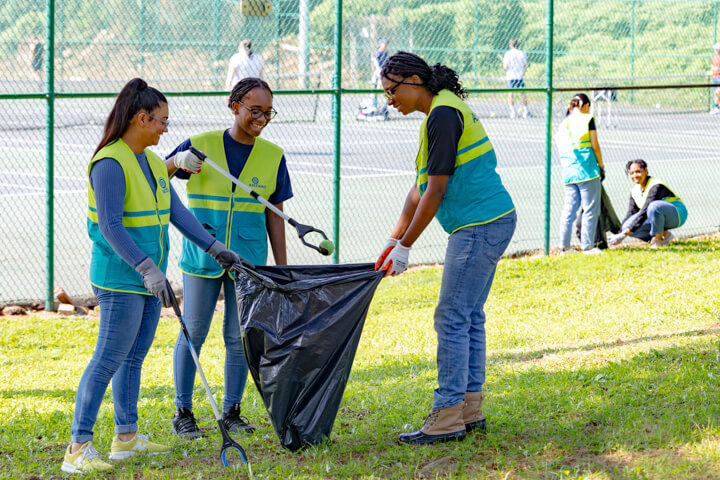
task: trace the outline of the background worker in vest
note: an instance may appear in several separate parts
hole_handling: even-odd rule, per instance
[[[293,196],[283,150],[276,145],[258,137],[277,112],[273,109],[273,95],[267,83],[259,78],[246,78],[239,81],[232,90],[228,104],[235,118],[231,128],[198,134],[181,143],[166,161],[169,174],[177,171],[177,178],[188,179],[187,188],[189,208],[212,236],[255,265],[266,264],[269,237],[276,265],[287,265],[284,221],[211,167],[202,168],[202,162],[188,151],[191,145],[207,154],[211,159],[280,209],[285,201]],[[205,253],[190,242],[184,242],[179,266],[183,273],[184,296],[183,313],[193,345],[199,353],[209,330],[221,287],[224,293],[223,336],[226,348],[225,369],[225,391],[223,405],[223,420],[227,429],[232,432],[253,431],[246,418],[240,416],[242,398],[247,378],[248,370],[241,340],[234,283],[230,274],[217,267]],[[202,436],[192,412],[192,395],[196,369],[185,338],[180,333],[175,346],[174,360],[175,404],[177,409],[172,421],[172,431],[179,436],[192,439]]]
[[[601,205],[601,182],[604,177],[604,165],[598,140],[594,117],[588,113],[590,109],[590,101],[586,94],[578,93],[572,97],[568,104],[567,115],[560,125],[555,136],[560,156],[565,195],[560,228],[560,245],[561,253],[571,253],[570,244],[571,233],[579,207],[583,208],[581,236],[581,247],[584,254],[595,254],[603,252],[594,246],[596,229]]]
[[[485,378],[485,314],[483,308],[492,284],[497,263],[511,240],[516,224],[515,207],[497,172],[495,152],[481,123],[462,99],[466,96],[456,72],[441,64],[431,67],[420,57],[411,53],[399,52],[389,58],[382,71],[382,85],[389,103],[405,116],[417,110],[427,115],[421,125],[421,141],[416,161],[416,180],[410,189],[398,221],[375,266],[391,275],[401,274],[407,267],[411,247],[435,216],[449,235],[439,299],[434,316],[434,324],[438,339],[437,356],[438,380],[431,412],[420,431],[400,434],[399,442],[410,444],[425,444],[449,440],[462,440],[468,431],[485,428],[485,416],[482,412],[482,388]]]
[[[670,230],[682,226],[686,221],[688,212],[684,204],[662,180],[648,175],[647,163],[641,159],[630,160],[626,165],[626,172],[635,184],[631,192],[628,210],[619,233],[610,237],[608,241],[608,245],[616,245],[622,242],[628,235],[649,242],[653,248],[667,245],[674,237]]]
[[[162,305],[170,306],[170,288],[165,275],[169,247],[168,224],[172,223],[184,236],[210,255],[224,269],[242,260],[209,235],[180,201],[169,182],[166,168],[162,160],[147,148],[158,143],[160,136],[167,130],[169,112],[166,97],[137,77],[122,89],[106,122],[103,136],[88,167],[88,233],[93,242],[90,279],[100,307],[100,327],[94,353],[80,380],[71,430],[71,443],[65,454],[61,470],[71,473],[108,470],[112,466],[101,460],[92,445],[94,423],[109,381],[113,381],[115,436],[112,442],[110,458],[120,460],[141,452],[146,454],[169,453],[170,447],[154,443],[138,432],[138,402],[142,364],[154,338]]]

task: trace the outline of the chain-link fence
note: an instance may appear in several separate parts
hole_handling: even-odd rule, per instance
[[[625,212],[631,184],[624,173],[625,162],[636,157],[648,160],[651,174],[663,178],[687,204],[690,218],[678,233],[686,236],[718,231],[717,179],[720,173],[715,132],[720,115],[714,116],[711,67],[718,26],[718,0],[566,0],[562,2],[523,0],[376,0],[342,3],[338,0],[6,0],[0,7],[0,135],[3,180],[0,184],[1,245],[0,304],[50,299],[55,284],[76,295],[89,294],[90,242],[86,234],[87,166],[117,92],[131,77],[142,77],[169,96],[171,127],[154,151],[164,155],[192,134],[231,127],[233,118],[226,105],[230,58],[243,52],[241,40],[250,39],[252,53],[262,60],[262,76],[275,91],[274,107],[279,113],[262,135],[284,148],[295,196],[284,205],[291,216],[331,233],[339,248],[331,260],[301,246],[288,229],[288,253],[290,263],[373,261],[398,217],[405,195],[414,182],[414,164],[421,114],[401,115],[388,107],[377,89],[375,60],[383,58],[380,39],[387,40],[387,54],[404,49],[453,68],[471,93],[468,102],[484,125],[498,154],[498,169],[518,208],[519,224],[509,252],[544,250],[555,244],[563,193],[556,148],[549,148],[552,131],[564,116],[566,102],[577,90],[590,94],[608,175],[604,185],[620,216]],[[410,261],[417,263],[442,262],[447,236],[434,221],[413,248]],[[510,91],[503,60],[514,37],[528,59],[523,88]],[[170,279],[177,283],[180,233],[172,231]],[[176,191],[184,192],[184,183],[173,179]]]

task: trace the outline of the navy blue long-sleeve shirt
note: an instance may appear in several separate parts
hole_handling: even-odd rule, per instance
[[[119,256],[128,264],[135,267],[147,257],[132,239],[122,223],[125,193],[124,171],[118,161],[112,158],[105,158],[98,161],[93,165],[90,176],[90,181],[95,194],[96,205],[98,217],[99,230],[108,243]],[[170,222],[186,237],[201,248],[206,251],[215,240],[202,226],[192,214],[184,205],[170,184],[171,203],[170,214]],[[153,192],[156,190],[156,183],[147,161],[146,155],[143,153],[135,155],[142,170]]]

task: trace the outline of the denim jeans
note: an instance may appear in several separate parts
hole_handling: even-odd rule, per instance
[[[103,397],[111,380],[114,408],[115,433],[131,433],[138,430],[138,421],[137,405],[140,387],[142,363],[153,341],[160,316],[161,305],[159,299],[153,296],[106,290],[93,287],[93,291],[98,299],[100,310],[100,323],[98,337],[94,353],[80,380],[71,430],[71,438],[73,442],[83,443],[93,439],[93,429]]]
[[[237,311],[237,306],[233,279],[225,272],[220,278],[206,278],[183,274],[184,301],[183,310],[183,318],[186,324],[192,344],[198,356],[209,331],[221,287],[223,287],[225,302],[223,325],[223,335],[225,347],[225,372],[223,412],[228,412],[234,404],[240,404],[248,375],[248,367],[244,353]],[[186,408],[192,410],[192,395],[196,372],[196,367],[191,355],[184,335],[181,330],[175,345],[173,363],[175,390],[175,404],[177,408]]]
[[[434,316],[434,325],[438,339],[437,353],[438,387],[434,392],[433,411],[457,405],[463,401],[463,395],[468,391],[481,391],[485,380],[485,367],[486,349],[484,305],[490,291],[498,261],[506,249],[515,230],[517,220],[516,213],[512,212],[490,223],[461,229],[450,236],[446,253],[439,299]]]
[[[677,209],[671,203],[659,200],[651,202],[646,210],[647,216],[645,222],[632,233],[631,236],[648,242],[652,237],[665,231],[679,226],[680,218]],[[640,215],[639,211],[624,221],[621,229],[625,232]]]
[[[597,178],[583,182],[571,184],[566,184],[564,189],[565,193],[564,205],[561,218],[560,233],[560,248],[567,249],[570,245],[570,239],[579,207],[583,208],[581,235],[581,246],[584,251],[594,247],[596,230],[601,208],[601,178]]]

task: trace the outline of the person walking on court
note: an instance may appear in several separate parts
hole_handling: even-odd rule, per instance
[[[710,74],[712,75],[711,83],[718,86],[712,87],[713,95],[712,99],[713,105],[709,113],[713,115],[720,113],[720,43],[715,43],[713,47],[714,51],[712,59]]]
[[[253,264],[265,265],[268,252],[268,237],[277,266],[287,264],[285,228],[282,218],[272,212],[213,168],[202,168],[202,162],[188,150],[192,146],[206,153],[208,157],[280,209],[293,195],[283,150],[278,146],[259,137],[262,131],[276,114],[273,108],[273,94],[266,82],[258,78],[244,78],[234,86],[228,102],[235,119],[230,128],[202,133],[193,136],[181,143],[166,161],[168,173],[177,173],[177,178],[186,179],[189,208],[210,234]],[[224,294],[223,335],[225,346],[225,389],[222,420],[229,432],[250,432],[254,430],[246,418],[240,416],[242,398],[247,378],[248,369],[241,339],[234,282],[229,272],[217,267],[203,250],[185,240],[178,267],[183,271],[184,298],[183,315],[194,347],[199,354],[210,327],[221,288]],[[183,333],[176,340],[173,362],[176,412],[172,420],[172,432],[181,437],[193,439],[202,436],[192,412],[192,397],[196,368]]]
[[[581,236],[581,245],[583,253],[588,254],[602,253],[600,249],[594,247],[595,236],[601,204],[601,182],[604,177],[604,165],[598,141],[594,117],[590,113],[590,101],[586,94],[578,93],[569,100],[566,116],[559,126],[555,135],[560,157],[565,194],[560,229],[560,245],[561,253],[571,253],[570,240],[573,226],[579,207],[583,209]]]
[[[608,241],[608,245],[616,245],[622,242],[628,235],[649,242],[651,247],[655,248],[667,245],[674,237],[670,230],[681,226],[685,223],[688,213],[686,207],[679,197],[660,179],[649,176],[646,162],[642,158],[629,161],[626,165],[626,172],[635,184],[630,195],[628,210],[619,233],[610,237]]]
[[[371,82],[373,88],[382,88],[381,77],[381,71],[388,57],[387,47],[388,45],[388,40],[383,38],[383,39],[378,40],[377,50],[373,53],[371,60],[373,71]],[[372,97],[372,106],[377,108],[377,95],[373,94]]]
[[[71,442],[64,455],[62,470],[71,473],[108,470],[113,466],[100,459],[93,445],[93,429],[104,394],[111,379],[114,408],[115,430],[109,457],[118,461],[138,454],[161,454],[171,452],[171,447],[151,442],[138,431],[138,401],[143,361],[153,341],[162,305],[169,306],[171,291],[165,275],[169,247],[168,226],[171,222],[183,235],[209,254],[224,269],[243,260],[207,233],[179,199],[170,184],[165,165],[148,147],[156,145],[168,126],[169,106],[164,95],[141,79],[135,78],[126,84],[118,96],[106,122],[103,136],[88,167],[88,201],[87,226],[92,245],[90,280],[100,308],[100,324],[95,351],[80,380],[71,430]]]
[[[240,41],[238,48],[238,52],[233,55],[229,61],[228,69],[225,86],[226,90],[231,90],[242,78],[254,77],[258,78],[262,76],[263,62],[260,56],[252,51],[252,40],[246,38]]]
[[[462,440],[469,431],[485,428],[485,416],[482,411],[482,389],[485,379],[485,321],[484,304],[490,291],[498,261],[510,242],[516,226],[515,207],[496,170],[497,161],[494,149],[480,121],[463,100],[466,96],[456,72],[440,63],[431,67],[419,56],[406,52],[398,52],[389,58],[382,70],[382,85],[389,103],[405,116],[418,110],[426,115],[420,127],[420,145],[416,160],[416,179],[407,195],[400,217],[375,265],[375,270],[386,269],[386,275],[399,275],[407,268],[411,247],[435,216],[449,236],[439,298],[433,319],[438,340],[437,355],[438,382],[431,411],[420,431],[400,434],[399,442],[409,444],[424,444],[452,440]]]
[[[528,66],[527,56],[525,52],[517,48],[518,40],[514,38],[509,41],[509,50],[501,57],[506,74],[507,88],[518,89],[525,88],[524,76]],[[508,92],[508,102],[510,113],[510,118],[516,118],[517,114],[514,105],[513,91]],[[523,107],[523,117],[527,119],[530,115],[527,105],[527,97],[525,93],[521,92]]]

